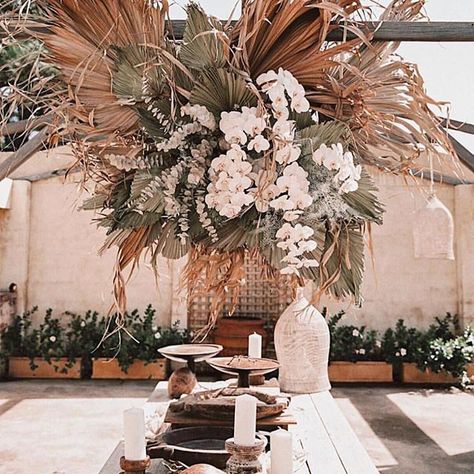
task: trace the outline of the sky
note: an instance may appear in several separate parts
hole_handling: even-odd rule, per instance
[[[450,117],[457,120],[474,123],[474,43],[403,43],[398,51],[405,59],[417,64],[424,78],[427,91],[433,98],[450,103]],[[432,21],[474,21],[474,0],[426,0],[426,13]],[[200,4],[211,14],[220,18],[227,19],[234,6],[238,5],[236,16],[240,11],[240,2],[232,0],[200,0]],[[184,0],[174,0],[171,10],[171,17],[176,18],[185,18],[183,7],[188,2]],[[461,133],[453,133],[460,141],[474,151],[474,136]],[[378,0],[384,5],[388,4],[390,0]]]

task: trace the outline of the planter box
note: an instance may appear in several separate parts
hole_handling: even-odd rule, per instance
[[[167,363],[166,359],[160,359],[155,362],[147,363],[144,361],[136,360],[129,366],[127,372],[124,372],[120,366],[117,359],[110,359],[100,358],[93,360],[92,375],[92,379],[134,379],[138,380],[143,379],[166,380],[167,376]]]
[[[338,361],[330,363],[329,367],[329,378],[331,382],[393,382],[392,369],[392,365],[384,362],[351,362]]]
[[[30,366],[31,360],[27,357],[10,357],[8,363],[8,372],[10,378],[36,378],[59,379],[81,379],[81,364],[80,359],[76,359],[71,368],[65,366],[70,362],[67,358],[51,359],[51,364],[42,358],[34,358],[34,364],[38,367],[33,371]]]
[[[434,384],[454,384],[459,383],[459,379],[454,377],[447,373],[442,372],[438,373],[434,373],[428,369],[424,371],[420,370],[415,363],[402,363],[402,382],[407,383]],[[468,377],[474,377],[474,363],[472,363],[467,366]]]

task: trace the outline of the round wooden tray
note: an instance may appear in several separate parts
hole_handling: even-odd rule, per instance
[[[238,375],[238,387],[248,388],[250,375],[264,375],[279,369],[279,364],[276,360],[261,358],[262,359],[250,358],[246,356],[235,356],[233,357],[220,357],[205,361],[212,367],[221,372],[232,375]]]
[[[180,345],[174,345],[161,348],[158,351],[165,357],[171,360],[181,362],[187,362],[189,368],[194,372],[195,366],[195,362],[203,361],[213,357],[222,351],[223,347],[221,345],[213,344],[184,344]]]
[[[177,401],[170,403],[169,410],[174,413],[181,414],[186,414],[189,416],[214,420],[233,420],[235,413],[235,401],[237,397],[244,394],[248,394],[254,396],[257,400],[257,408],[256,413],[257,419],[261,419],[278,416],[288,408],[290,399],[282,396],[277,397],[249,389],[245,388],[233,388],[229,387],[220,389],[194,393],[186,396]]]

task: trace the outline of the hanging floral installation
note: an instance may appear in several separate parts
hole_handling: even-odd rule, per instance
[[[103,249],[118,248],[113,293],[119,310],[125,310],[126,269],[133,271],[142,257],[150,259],[158,273],[159,255],[172,259],[189,256],[183,277],[191,298],[202,292],[213,295],[210,324],[216,320],[229,294],[235,303],[245,278],[244,257],[246,251],[258,257],[264,276],[296,287],[311,279],[321,292],[361,302],[360,288],[364,269],[364,232],[371,223],[381,224],[383,209],[366,166],[374,166],[385,172],[400,173],[406,171],[423,150],[441,146],[450,152],[450,145],[430,107],[437,104],[426,95],[416,67],[393,55],[398,44],[372,42],[370,34],[361,30],[357,21],[370,18],[370,11],[358,0],[248,0],[239,21],[227,24],[208,16],[198,3],[190,2],[182,41],[176,41],[171,22],[167,23],[168,1],[122,0],[40,0],[38,19],[29,19],[21,28],[44,45],[42,61],[59,71],[47,97],[58,124],[57,136],[71,142],[92,195],[82,207],[96,211],[96,220],[108,233]],[[417,20],[424,1],[396,0],[387,7],[382,20]],[[337,43],[326,41],[331,30],[344,28],[357,38]]]

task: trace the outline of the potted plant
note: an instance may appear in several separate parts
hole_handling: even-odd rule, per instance
[[[155,311],[150,304],[146,309],[143,316],[136,310],[132,311],[126,319],[127,323],[122,331],[113,333],[106,338],[96,351],[96,356],[93,361],[92,378],[97,379],[146,379],[165,380],[167,376],[168,361],[160,356],[158,349],[170,345],[188,342],[189,336],[187,331],[180,329],[178,321],[170,328],[159,327],[155,325]],[[106,329],[104,320],[102,335]]]
[[[339,322],[342,318],[345,312],[340,312],[329,319],[328,323],[331,334],[331,349],[330,354],[329,377],[332,382],[392,382],[392,366],[384,361],[382,349],[382,342],[379,337],[378,332],[374,330],[369,330],[364,326],[359,327],[352,325],[343,325],[339,326]]]
[[[386,330],[383,337],[382,344],[382,351],[386,362],[392,364],[393,368],[393,376],[395,381],[402,382],[403,378],[403,372],[405,367],[413,366],[416,367],[416,362],[419,357],[419,351],[423,333],[414,327],[407,327],[403,319],[399,319],[396,324],[394,329],[390,328]]]
[[[73,354],[81,360],[81,378],[91,378],[92,372],[92,356],[102,338],[105,328],[103,321],[98,312],[89,310],[83,315],[67,311],[65,315],[69,317],[64,337],[66,341],[66,345],[69,353]]]
[[[267,342],[266,322],[262,318],[248,314],[236,313],[236,314],[219,319],[217,326],[213,333],[213,339],[215,343],[223,346],[222,356],[247,355],[248,351],[248,336],[255,333],[262,335],[262,354],[265,350]]]
[[[438,318],[420,338],[415,363],[403,363],[403,382],[408,383],[463,383],[468,381],[469,377],[474,376],[474,367],[472,363],[474,356],[474,331],[469,327],[461,334],[458,316],[447,313],[444,318]]]
[[[35,306],[33,309],[15,317],[12,323],[5,331],[2,336],[4,350],[8,356],[8,368],[9,376],[13,378],[81,378],[81,362],[77,354],[70,352],[63,335],[59,319],[53,318],[51,309],[47,310],[43,321],[38,328],[33,328],[32,317],[39,309]]]

